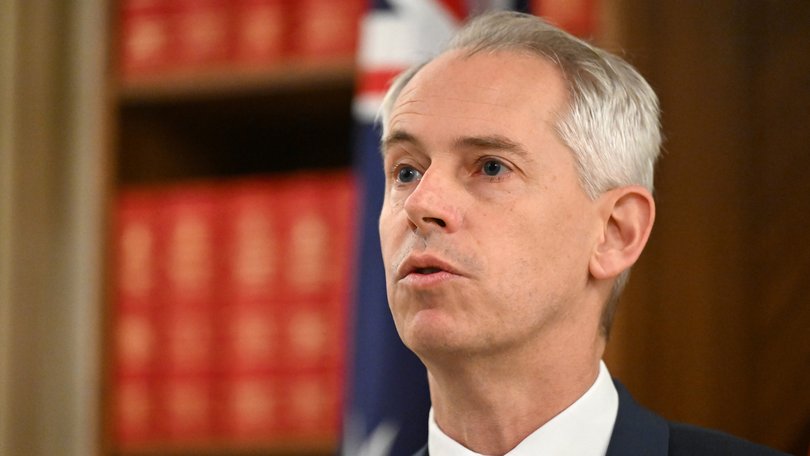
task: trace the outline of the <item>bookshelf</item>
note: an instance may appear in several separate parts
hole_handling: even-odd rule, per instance
[[[142,78],[122,83],[118,91],[118,98],[122,104],[158,104],[162,102],[201,99],[208,97],[226,96],[230,97],[242,94],[273,93],[281,93],[293,91],[310,91],[320,89],[336,89],[342,92],[353,83],[354,61],[346,57],[316,60],[292,59],[264,68],[238,68],[169,74]]]
[[[292,34],[286,38],[307,52],[287,49],[280,55],[272,55],[266,61],[230,62],[221,60],[171,68],[172,60],[161,62],[162,69],[146,68],[134,71],[122,46],[133,21],[131,10],[136,9],[137,20],[151,20],[162,14],[182,15],[224,11],[230,3],[238,8],[281,7],[306,9],[307,15],[318,19],[317,8],[330,2],[311,0],[296,3],[273,0],[179,2],[121,0],[110,10],[110,67],[108,81],[110,128],[110,197],[104,347],[103,454],[126,456],[239,455],[310,456],[335,454],[338,436],[333,425],[323,431],[283,427],[273,428],[266,438],[253,431],[230,431],[235,425],[222,425],[224,404],[208,413],[212,426],[177,431],[178,425],[166,422],[164,393],[197,374],[164,374],[162,370],[183,370],[176,366],[151,360],[146,374],[131,374],[120,350],[123,317],[132,317],[126,303],[122,304],[119,261],[122,254],[118,229],[121,206],[128,196],[155,193],[158,200],[192,194],[192,200],[205,193],[223,193],[219,217],[244,191],[257,186],[262,193],[276,184],[292,188],[287,194],[296,193],[294,180],[316,181],[322,176],[349,175],[353,126],[351,105],[354,89],[354,38],[341,40],[352,47],[340,49],[319,49],[318,45],[308,45]],[[121,398],[129,377],[146,386],[150,399],[147,435],[121,432]],[[162,321],[164,310],[180,313],[180,320],[192,318],[181,305],[168,304],[160,297],[161,309],[148,309],[147,325],[153,324],[152,351],[171,351],[173,321]],[[299,377],[309,381],[322,367],[299,367],[297,358],[272,372],[250,371],[250,378],[288,378],[278,390],[290,395]],[[212,403],[222,402],[232,371],[219,372],[218,362],[212,362]],[[293,305],[331,299],[318,294],[285,294],[284,301]],[[329,361],[327,377],[340,371],[341,360]],[[215,320],[240,306],[227,304],[227,311],[207,315]],[[297,27],[304,27],[300,13],[290,13]],[[213,322],[213,329],[229,323],[228,319]],[[345,321],[337,321],[337,332],[344,332]],[[340,387],[342,379],[330,383],[331,391]],[[356,34],[356,16],[347,22]],[[340,289],[338,300],[345,300],[347,290]],[[165,13],[168,3],[181,9]],[[295,221],[288,211],[281,217]],[[216,238],[214,242],[228,244],[228,240]],[[259,308],[251,302],[244,309]],[[288,368],[294,373],[278,373]],[[215,344],[228,344],[217,338]],[[289,317],[283,309],[281,319]]]

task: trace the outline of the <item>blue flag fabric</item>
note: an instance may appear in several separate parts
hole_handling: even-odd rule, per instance
[[[359,81],[354,108],[357,125],[355,136],[355,168],[358,176],[361,199],[358,244],[359,251],[350,354],[343,441],[341,453],[346,456],[410,456],[427,442],[427,418],[430,405],[426,371],[421,363],[401,342],[396,332],[387,302],[384,270],[381,255],[377,221],[384,194],[384,173],[379,147],[381,129],[375,123],[377,112],[392,76],[434,55],[467,15],[495,7],[528,11],[529,1],[477,0],[372,0],[362,25],[358,55]]]

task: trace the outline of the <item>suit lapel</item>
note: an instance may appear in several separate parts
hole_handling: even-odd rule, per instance
[[[606,456],[619,456],[631,454],[649,456],[664,456],[668,455],[669,437],[669,427],[667,422],[662,418],[637,404],[627,390],[618,381],[614,380],[615,385],[619,395],[619,407],[616,421]]]

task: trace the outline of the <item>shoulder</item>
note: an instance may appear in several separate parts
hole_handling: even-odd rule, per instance
[[[619,397],[619,408],[607,456],[621,456],[627,454],[640,454],[662,456],[776,456],[785,454],[721,432],[669,421],[663,418],[635,402],[631,395],[618,381],[614,381]]]
[[[704,455],[721,456],[725,455],[744,456],[773,456],[786,455],[784,453],[720,432],[690,425],[672,422],[670,425],[669,456],[699,456]]]
[[[429,456],[427,448],[427,445],[415,453],[414,454],[413,456]]]

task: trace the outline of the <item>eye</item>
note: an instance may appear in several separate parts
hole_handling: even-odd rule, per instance
[[[481,167],[481,171],[484,175],[492,177],[498,176],[509,170],[507,167],[497,160],[489,159],[484,162]]]
[[[422,173],[412,167],[405,165],[399,167],[395,172],[397,182],[402,183],[410,183],[421,178]]]

